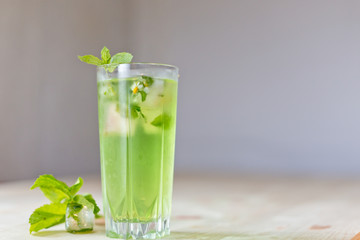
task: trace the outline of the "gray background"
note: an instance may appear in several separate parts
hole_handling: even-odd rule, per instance
[[[100,50],[105,44],[112,52],[127,51],[134,53],[135,61],[169,63],[180,67],[176,165],[176,172],[226,172],[238,174],[295,174],[356,176],[360,169],[360,103],[360,1],[295,1],[183,0],[121,1],[69,0],[37,1],[0,0],[0,70],[1,74],[0,101],[0,181],[31,178],[45,172],[60,175],[77,175],[100,172],[97,125],[97,106],[95,68],[79,62],[76,56],[90,53],[99,55]]]

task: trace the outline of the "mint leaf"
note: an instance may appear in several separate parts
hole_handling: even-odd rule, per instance
[[[97,214],[100,210],[91,194],[86,194],[84,195],[76,195],[68,205],[68,216],[66,217],[72,217],[74,220],[79,222],[80,219],[79,218],[77,214],[78,213],[85,207],[94,213],[94,215],[98,215]]]
[[[129,53],[125,52],[120,52],[122,53],[118,53],[112,56],[110,62],[111,63],[117,64],[130,63],[133,57],[133,55]]]
[[[145,121],[146,123],[146,118],[144,114],[143,114],[140,106],[136,105],[132,105],[130,106],[131,110],[130,108],[131,112],[131,117],[134,118],[139,118],[141,116]]]
[[[80,177],[79,177],[74,185],[69,188],[71,196],[72,195],[74,195],[79,191],[83,184],[83,179]]]
[[[59,203],[63,201],[63,200],[67,200],[70,198],[69,195],[68,195],[61,190],[56,188],[54,188],[40,187],[41,192],[42,191],[46,198],[48,198],[51,202],[55,203]]]
[[[79,218],[77,215],[77,213],[79,213],[82,209],[83,207],[84,206],[78,203],[72,202],[67,205],[68,210],[67,213],[69,215],[65,216],[68,218],[72,217],[75,221],[79,222],[80,219]]]
[[[164,127],[164,129],[168,129],[170,126],[171,117],[164,113],[159,115],[150,123],[154,126],[159,127]]]
[[[119,64],[108,64],[104,67],[105,69],[105,70],[109,72],[113,72],[116,68],[118,65]]]
[[[55,203],[58,203],[65,199],[67,199],[71,198],[71,195],[69,187],[63,182],[58,180],[54,177],[51,175],[40,175],[35,182],[31,188],[30,187],[31,190],[36,188],[39,187],[40,189],[49,200]]]
[[[142,102],[144,102],[146,100],[147,94],[145,91],[139,91],[139,92],[141,95]]]
[[[141,109],[140,106],[135,105],[131,105],[130,108],[130,113],[132,118],[138,118],[139,116],[138,112],[142,110]]]
[[[104,46],[102,50],[101,51],[101,56],[103,64],[108,64],[110,61],[111,57],[110,52],[108,48]]]
[[[100,211],[100,209],[96,203],[95,199],[93,198],[91,194],[84,194],[83,197],[84,195],[85,199],[92,203],[94,205],[94,209],[93,213],[96,214]]]
[[[85,207],[91,211],[92,212],[94,212],[95,207],[93,203],[88,200],[82,195],[76,195],[71,201],[68,205],[68,215],[66,216],[67,218],[71,217],[76,221],[79,223],[81,219],[80,220],[77,214],[78,213]]]
[[[92,55],[86,55],[82,56],[78,56],[79,59],[83,62],[94,65],[99,66],[103,64],[103,62],[98,58]]]
[[[51,204],[46,204],[35,210],[32,214],[29,219],[29,223],[31,224],[30,229],[30,233],[39,231],[40,230],[45,228],[45,229],[64,222],[65,221],[65,217],[66,209],[67,204],[63,203],[53,203]]]
[[[94,211],[95,206],[94,205],[94,204],[89,201],[82,195],[79,194],[77,195],[73,198],[72,203],[76,203],[79,204],[83,206],[85,206],[92,211]]]
[[[141,76],[144,81],[142,82],[144,82],[144,86],[146,86],[147,87],[152,85],[154,81],[152,77],[146,76]]]

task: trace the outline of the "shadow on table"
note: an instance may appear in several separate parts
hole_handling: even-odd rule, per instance
[[[288,236],[295,236],[290,233],[285,233],[273,232],[252,234],[238,233],[214,233],[192,232],[179,232],[175,231],[170,233],[171,235],[161,239],[164,240],[287,240],[294,238]],[[42,237],[63,238],[69,233],[64,230],[49,230],[35,233],[31,235],[38,237]],[[299,234],[298,232],[297,240],[317,240],[324,239],[324,234],[315,234],[315,233],[310,236],[307,234]],[[92,238],[94,233],[98,237],[105,237],[105,230],[102,228],[98,228],[91,232],[79,233],[73,234],[76,238],[76,235],[83,235],[90,234]],[[111,239],[109,238],[98,238],[101,239]]]
[[[36,237],[55,237],[62,238],[68,234],[73,234],[74,236],[79,235],[84,235],[91,234],[89,235],[97,234],[95,235],[105,236],[105,230],[106,229],[97,227],[97,228],[94,229],[94,231],[84,232],[70,233],[64,230],[46,230],[39,232],[33,233],[32,235]]]
[[[174,231],[176,232],[171,232],[170,236],[163,238],[165,240],[225,240],[288,240],[292,239],[303,240],[309,240],[336,239],[331,237],[331,234],[315,233],[310,235],[305,233],[304,234],[300,233],[295,234],[290,232],[275,232],[253,233],[254,234],[248,233],[212,233],[190,232],[178,232]],[[354,238],[348,238],[351,239],[356,239]]]
[[[33,236],[40,237],[57,236],[63,236],[64,232],[65,233],[67,232],[63,230],[44,230],[44,231],[33,233],[32,234]]]
[[[187,232],[172,232],[170,236],[161,239],[166,240],[190,240],[194,239],[209,240],[231,240],[258,239],[277,239],[275,238],[270,238],[267,236],[262,236],[262,238],[255,237],[254,235],[236,234],[214,233],[207,233]],[[45,230],[45,231],[34,233],[31,235],[38,237],[47,237],[62,238],[68,234],[70,234],[64,230]],[[78,233],[74,234],[75,236],[80,234],[83,235],[88,234],[92,234],[96,233],[102,236],[105,236],[105,231],[99,230],[100,231],[95,231],[82,233]],[[105,239],[109,239],[111,238],[107,238]]]
[[[170,236],[164,238],[164,240],[183,240],[187,239],[188,240],[192,239],[211,240],[243,240],[247,239],[251,240],[264,239],[279,239],[281,238],[274,236],[270,236],[273,234],[258,234],[254,235],[233,233],[209,233],[189,232],[171,232]]]

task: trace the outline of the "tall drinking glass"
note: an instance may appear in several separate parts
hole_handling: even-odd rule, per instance
[[[172,190],[174,159],[178,74],[178,68],[174,66],[148,63],[132,63],[130,64],[121,64],[117,66],[105,65],[97,68],[98,99],[99,129],[103,200],[106,229],[106,236],[114,238],[154,239],[170,233],[169,224],[171,209]]]

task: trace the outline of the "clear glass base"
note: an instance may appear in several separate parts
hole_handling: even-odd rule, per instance
[[[111,238],[124,239],[155,239],[163,237],[170,234],[169,218],[160,218],[156,221],[150,222],[126,222],[128,221],[120,222],[115,222],[110,218],[106,219],[106,236]]]

